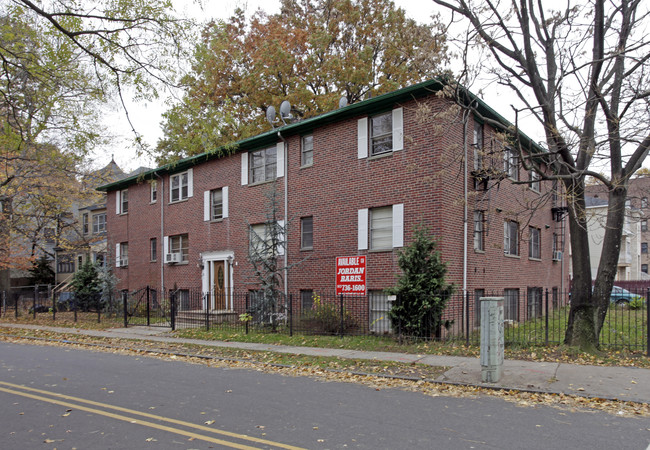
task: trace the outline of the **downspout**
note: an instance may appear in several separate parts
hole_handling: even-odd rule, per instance
[[[160,181],[160,188],[158,191],[158,195],[160,202],[161,211],[160,212],[160,243],[162,251],[159,253],[161,254],[160,259],[161,263],[160,270],[160,279],[161,283],[160,288],[162,292],[161,295],[164,295],[164,284],[165,286],[164,277],[164,261],[165,257],[164,252],[164,179],[155,171],[155,175]]]
[[[463,214],[463,293],[463,317],[466,317],[467,312],[464,309],[470,305],[466,305],[465,299],[467,298],[467,285],[468,263],[468,180],[468,147],[467,130],[469,110],[465,109],[463,116],[463,149],[464,153],[463,164],[463,179],[464,183],[463,196],[464,209]]]
[[[288,288],[289,284],[288,275],[288,223],[288,147],[287,142],[281,134],[279,130],[277,134],[284,144],[284,217],[284,270],[283,285],[285,297],[285,307],[288,300]]]

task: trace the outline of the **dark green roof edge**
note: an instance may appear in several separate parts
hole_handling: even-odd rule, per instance
[[[444,86],[444,80],[436,78],[349,105],[345,107],[327,112],[317,116],[270,130],[266,132],[247,138],[232,144],[222,146],[211,152],[207,152],[164,165],[158,168],[122,179],[118,181],[98,187],[98,191],[106,191],[123,189],[138,182],[155,179],[160,175],[180,172],[213,159],[236,153],[242,150],[250,150],[273,144],[278,141],[278,133],[285,137],[308,132],[321,126],[384,109],[391,108],[395,103],[411,100],[437,92]],[[472,102],[476,102],[479,113],[503,125],[503,131],[511,131],[514,126],[479,98],[467,90],[463,90]],[[541,153],[547,151],[520,131],[519,136],[525,148]]]

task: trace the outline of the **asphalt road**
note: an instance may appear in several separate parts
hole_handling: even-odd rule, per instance
[[[650,422],[646,419],[626,418],[599,412],[575,412],[544,407],[519,407],[498,398],[486,397],[475,399],[431,396],[394,389],[377,390],[358,384],[328,382],[241,369],[217,368],[183,362],[66,348],[0,343],[0,449],[150,449],[266,448],[461,449],[650,449]]]

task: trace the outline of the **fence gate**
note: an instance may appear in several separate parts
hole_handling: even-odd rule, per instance
[[[131,325],[167,327],[172,327],[172,311],[170,299],[158,290],[148,287],[132,292],[122,291],[122,298],[124,306],[124,310],[125,326]]]

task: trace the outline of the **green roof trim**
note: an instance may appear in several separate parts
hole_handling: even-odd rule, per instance
[[[285,138],[290,136],[311,133],[314,129],[354,117],[371,114],[380,110],[392,108],[396,103],[412,100],[436,93],[443,88],[445,83],[442,79],[432,79],[407,87],[321,114],[317,116],[270,130],[266,132],[244,139],[235,143],[222,146],[212,151],[179,160],[148,171],[144,172],[98,187],[97,190],[104,191],[120,190],[143,181],[154,180],[159,176],[181,172],[208,161],[244,151],[248,151],[275,144],[278,140],[278,134]],[[476,108],[480,114],[502,124],[503,131],[511,131],[515,126],[471,92],[464,90],[465,94],[471,102],[476,102]],[[537,153],[546,153],[545,149],[540,146],[523,133],[519,131],[519,138],[524,146]]]

